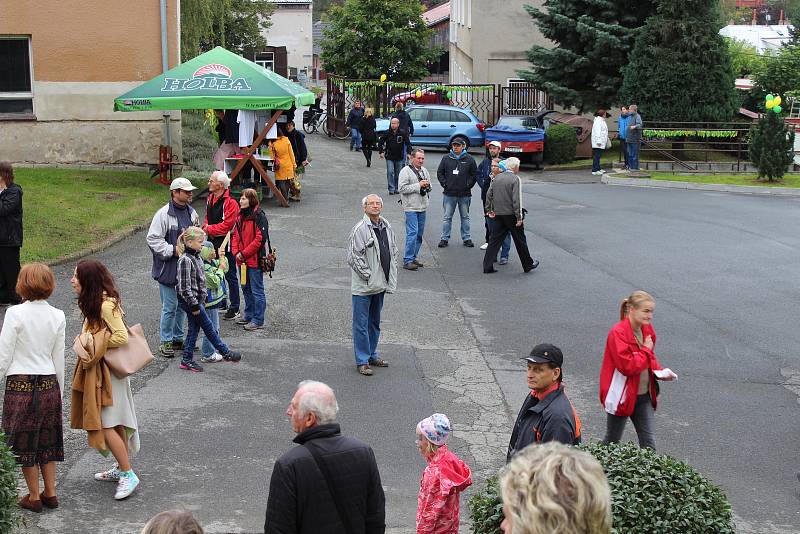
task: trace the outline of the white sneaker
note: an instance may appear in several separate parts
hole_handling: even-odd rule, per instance
[[[213,354],[207,357],[201,357],[200,360],[201,363],[215,363],[219,362],[223,360],[223,356],[217,352],[214,352]]]
[[[106,471],[95,473],[94,476],[95,480],[102,481],[119,481],[121,472],[119,469],[118,463],[114,463],[111,468]]]
[[[114,498],[117,500],[121,500],[126,498],[133,493],[133,491],[139,486],[139,479],[132,470],[128,473],[121,473],[116,492]]]
[[[601,169],[599,172],[598,170],[599,174],[605,174],[606,172],[605,170]]]
[[[601,175],[602,173],[598,171],[592,171],[591,175]]]
[[[482,250],[486,250],[488,247],[488,242],[480,246],[481,251]]]

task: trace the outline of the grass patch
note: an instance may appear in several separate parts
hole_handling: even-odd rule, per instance
[[[581,159],[577,159],[569,163],[553,165],[545,165],[545,170],[581,170],[591,168],[592,162],[592,158],[583,158]],[[614,140],[610,149],[604,150],[601,156],[601,165],[607,167],[617,162],[621,161],[620,145],[618,141]]]
[[[736,175],[716,174],[712,175],[696,174],[677,174],[665,172],[652,172],[650,178],[657,180],[697,183],[754,186],[800,188],[800,175],[796,174],[789,175],[785,175],[783,180],[774,182],[759,181],[756,174],[742,174]]]
[[[24,238],[20,259],[24,262],[57,260],[81,250],[86,250],[118,235],[150,221],[156,210],[167,202],[169,195],[168,187],[157,183],[145,172],[102,170],[31,168],[15,168],[15,180],[23,189],[23,215]]]

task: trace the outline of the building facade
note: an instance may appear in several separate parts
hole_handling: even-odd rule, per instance
[[[268,44],[273,47],[286,47],[288,78],[298,81],[304,82],[312,76],[313,60],[312,13],[312,0],[271,0],[275,5],[275,10],[271,17],[271,26],[264,34]]]
[[[449,37],[450,15],[450,0],[423,13],[423,18],[427,26],[433,30],[433,34],[431,38],[431,46],[441,48],[442,52],[436,62],[431,65],[431,73],[432,77],[446,81],[449,79]]]
[[[449,59],[450,63],[449,74],[450,83],[506,84],[519,78],[517,71],[529,68],[527,53],[532,45],[552,46],[551,42],[542,36],[536,27],[532,18],[524,9],[525,4],[542,9],[545,0],[505,0],[501,2],[486,0],[451,0],[450,7]]]
[[[113,111],[113,99],[162,72],[161,22],[159,2],[132,3],[115,0],[66,0],[59,2],[41,2],[33,0],[2,0],[0,22],[0,158],[18,162],[47,163],[156,163],[164,132],[162,112],[121,113]],[[167,0],[167,49],[169,69],[179,64],[179,0]],[[171,133],[173,149],[180,154],[180,112],[173,112]]]

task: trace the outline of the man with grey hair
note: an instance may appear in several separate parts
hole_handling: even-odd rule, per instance
[[[299,385],[286,411],[296,436],[293,441],[299,445],[288,451],[275,462],[271,477],[264,529],[265,534],[321,534],[348,533],[383,534],[385,530],[385,498],[375,457],[371,448],[359,439],[343,436],[339,424],[335,423],[338,407],[334,392],[327,384],[315,381],[303,381]]]
[[[398,252],[395,235],[387,220],[380,215],[383,207],[383,202],[380,196],[371,193],[362,199],[364,216],[353,228],[350,233],[347,251],[347,261],[351,268],[352,320],[352,334],[357,371],[362,375],[370,377],[373,373],[371,366],[388,367],[388,362],[378,356],[377,349],[380,333],[381,312],[385,294],[395,292],[397,284],[397,267],[396,260]]]
[[[229,320],[235,319],[239,311],[240,303],[239,286],[235,259],[232,254],[229,241],[224,250],[220,250],[227,235],[232,232],[234,226],[239,216],[239,203],[231,197],[229,190],[231,180],[224,171],[215,171],[210,176],[208,182],[209,194],[207,200],[206,212],[202,228],[205,232],[219,255],[225,254],[229,267],[225,277],[228,287],[230,301],[223,319]]]
[[[403,260],[403,269],[415,271],[424,265],[416,259],[422,243],[431,186],[430,181],[430,174],[424,166],[425,154],[422,149],[417,148],[412,150],[409,164],[402,168],[399,177],[399,191],[401,195],[401,203],[404,211],[406,232],[405,250]]]
[[[483,272],[488,274],[497,272],[493,265],[505,237],[510,233],[521,261],[525,274],[540,265],[538,261],[532,259],[529,252],[523,226],[524,212],[521,202],[521,180],[517,174],[521,162],[515,156],[504,160],[505,171],[495,176],[487,192],[485,210],[487,216],[493,220],[489,245],[485,253],[483,264]]]
[[[630,170],[635,171],[639,171],[639,151],[642,138],[643,123],[636,104],[629,105],[629,113],[627,122],[626,145]]]

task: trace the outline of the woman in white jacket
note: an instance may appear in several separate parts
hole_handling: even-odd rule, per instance
[[[600,166],[601,152],[610,146],[608,134],[608,127],[606,121],[607,113],[605,109],[600,109],[595,113],[591,136],[593,157],[592,170],[592,175],[600,175],[604,173]]]

